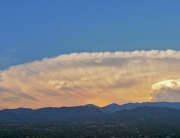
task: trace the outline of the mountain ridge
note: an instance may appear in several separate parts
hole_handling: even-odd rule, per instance
[[[64,107],[46,107],[37,109],[23,108],[9,109],[5,109],[0,111],[0,121],[20,121],[35,120],[33,121],[46,120],[73,119],[94,118],[99,118],[107,116],[112,116],[125,118],[129,117],[130,118],[148,116],[148,114],[151,116],[157,116],[159,115],[164,116],[171,115],[176,116],[177,113],[180,117],[180,103],[178,102],[173,103],[169,102],[156,102],[154,103],[146,102],[144,103],[129,103],[121,105],[114,103],[108,105],[103,107],[99,107],[95,105],[91,104],[83,105],[84,106]]]
[[[111,112],[110,113],[125,109],[131,109],[141,106],[148,106],[163,107],[167,107],[175,109],[180,109],[180,102],[144,102],[140,103],[138,102],[132,103],[134,102],[128,102],[130,103],[121,104],[121,105],[116,103],[112,103],[105,106],[103,106],[101,107],[94,104],[90,104],[75,106],[70,106],[54,107],[43,107],[35,109],[21,107],[17,108],[11,108],[11,109],[9,108],[1,109],[0,112],[4,110],[21,110],[25,109],[30,110],[36,110],[48,108],[63,108],[82,107],[86,106],[87,107],[95,107],[102,110],[102,111],[111,110]],[[114,109],[111,109],[112,108]]]

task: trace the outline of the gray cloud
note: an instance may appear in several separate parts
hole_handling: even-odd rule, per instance
[[[29,100],[35,101],[38,100],[34,97],[28,94],[24,93],[19,93],[15,95],[18,97],[23,98]]]
[[[35,100],[33,101],[38,100],[36,98],[28,94],[18,91],[19,90],[21,89],[17,88],[13,88],[12,86],[13,89],[8,88],[4,87],[1,86],[0,89],[0,94],[4,94],[2,93],[10,95],[10,99],[9,97],[3,98],[1,99],[6,100],[7,99],[8,100],[12,99],[13,101],[18,100],[26,99],[29,100]]]
[[[157,83],[152,86],[153,91],[152,96],[152,100],[150,100],[154,102],[161,101],[177,102],[180,102],[180,81],[179,79],[177,80],[170,79],[172,80],[167,80],[160,82]]]
[[[8,87],[0,86],[0,94],[6,93],[11,94],[15,93],[14,92],[14,90]]]
[[[153,97],[151,101],[154,102],[164,101],[173,102],[180,102],[180,89],[174,90],[176,89],[165,89],[153,95]]]
[[[1,99],[2,101],[7,102],[12,102],[12,103],[21,101],[21,98],[17,97],[9,96],[10,97],[5,97]]]

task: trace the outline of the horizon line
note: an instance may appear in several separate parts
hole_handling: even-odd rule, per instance
[[[4,110],[8,109],[6,110],[17,109],[30,109],[34,110],[46,108],[59,108],[68,107],[66,108],[74,107],[78,107],[91,105],[96,106],[100,108],[101,108],[111,105],[115,104],[120,106],[128,104],[135,104],[150,103],[180,103],[180,100],[179,102],[175,102],[163,101],[153,102],[149,101],[151,102],[128,102],[123,104],[111,103],[104,106],[98,106],[94,104],[89,103],[89,104],[80,105],[70,106],[62,106],[58,107],[57,105],[57,107],[53,106],[48,106],[37,108],[22,107],[12,108],[1,108],[0,111]]]

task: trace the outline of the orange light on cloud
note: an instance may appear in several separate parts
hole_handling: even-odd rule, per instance
[[[153,50],[151,51],[118,52],[111,53],[109,52],[101,53],[75,53],[67,55],[63,55],[53,58],[46,58],[42,60],[11,67],[8,69],[0,71],[0,101],[2,108],[28,107],[37,108],[47,106],[53,106],[57,107],[62,106],[70,106],[81,105],[91,103],[101,106],[111,103],[117,103],[121,104],[129,102],[138,102],[151,101],[152,99],[163,100],[154,96],[151,86],[156,83],[165,80],[169,80],[171,79],[178,80],[180,76],[179,67],[180,69],[180,52],[171,50],[163,51]],[[171,97],[171,98],[173,102],[173,97]]]

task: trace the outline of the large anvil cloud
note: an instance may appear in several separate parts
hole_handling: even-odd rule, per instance
[[[36,108],[44,106],[69,106],[80,105],[88,103],[93,103],[99,105],[105,105],[113,102],[120,103],[133,102],[154,101],[163,100],[160,98],[163,94],[163,93],[159,96],[152,90],[151,86],[156,83],[161,81],[173,79],[178,80],[180,76],[179,67],[180,69],[180,51],[169,50],[165,51],[152,50],[150,51],[116,52],[112,53],[108,52],[92,53],[77,53],[62,55],[52,58],[45,58],[42,60],[32,62],[10,67],[10,68],[0,71],[0,102],[2,108],[6,108],[21,107],[19,106]],[[170,101],[177,100],[176,97],[172,96]],[[178,91],[176,95],[179,95]]]

